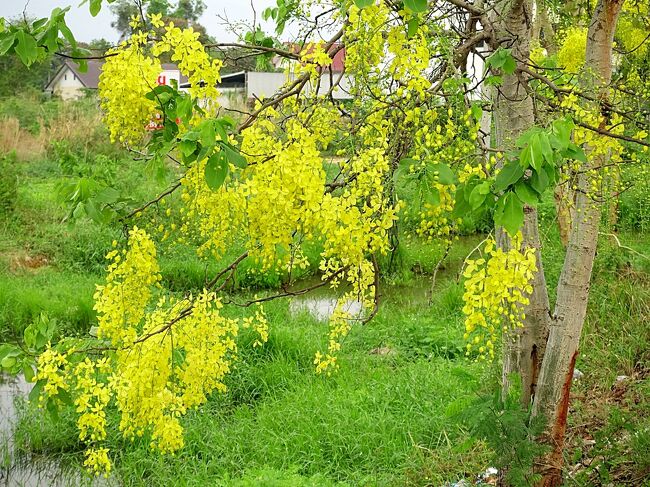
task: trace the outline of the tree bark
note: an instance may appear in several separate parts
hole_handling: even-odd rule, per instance
[[[563,267],[558,285],[556,306],[541,369],[539,382],[532,409],[533,416],[542,416],[547,421],[544,439],[551,447],[551,451],[539,469],[543,479],[537,485],[547,487],[562,485],[563,450],[569,402],[570,388],[581,334],[586,314],[590,283],[601,215],[600,204],[590,197],[590,182],[589,169],[603,167],[607,162],[608,154],[592,153],[592,148],[586,147],[588,161],[581,170],[578,179],[578,191],[576,197],[576,217],[573,223]],[[613,39],[617,18],[624,0],[598,0],[588,32],[585,75],[582,79],[583,89],[596,90],[601,107],[607,102],[608,86],[611,80]]]
[[[523,327],[514,331],[504,338],[504,350],[502,376],[504,395],[510,390],[512,374],[519,374],[522,384],[522,405],[527,407],[534,395],[542,357],[544,352],[549,323],[549,304],[546,282],[541,258],[537,210],[531,207],[526,207],[522,232],[524,245],[535,248],[538,268],[533,284],[533,292],[529,297],[530,303],[525,310],[526,316]],[[535,121],[533,102],[526,89],[527,80],[521,72],[515,71],[515,74],[503,76],[503,83],[498,89],[494,100],[495,114],[495,138],[496,146],[506,150],[514,148],[516,139],[524,132],[534,125]],[[518,63],[529,58],[529,52],[532,29],[532,0],[500,0],[494,4],[496,16],[493,23],[498,42],[512,49],[512,53]],[[504,248],[509,247],[510,243],[503,230],[497,229],[497,242]]]

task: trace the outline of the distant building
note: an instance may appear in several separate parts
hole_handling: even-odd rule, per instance
[[[72,100],[82,98],[88,90],[97,90],[103,61],[91,60],[88,61],[88,70],[84,73],[82,73],[76,63],[70,60],[66,60],[43,90],[52,95],[57,96],[65,100]],[[170,85],[172,80],[176,80],[179,86],[183,83],[187,82],[187,77],[181,74],[178,68],[175,64],[162,64],[163,70],[156,81],[160,85]]]
[[[84,73],[80,72],[79,67],[72,61],[66,60],[46,86],[44,91],[51,94],[59,97],[65,100],[77,99],[83,96],[86,90],[96,90],[98,86],[99,75],[101,71],[102,62],[94,61],[88,61],[88,70]]]
[[[221,94],[218,101],[222,107],[232,109],[243,110],[257,99],[261,99],[271,97],[286,85],[295,79],[295,70],[298,61],[278,57],[274,58],[272,65],[279,71],[272,72],[252,71],[243,71],[221,75],[221,81],[217,86]],[[332,99],[337,100],[347,100],[352,98],[350,91],[351,81],[345,73],[345,48],[338,50],[332,60],[332,64],[328,67],[323,69],[319,80],[314,83],[308,82],[304,89],[304,93],[309,94],[315,91],[322,96],[330,91],[331,86],[336,85],[331,91]],[[181,88],[185,90],[191,87],[191,83],[181,83]],[[299,52],[298,46],[288,46],[292,51]]]

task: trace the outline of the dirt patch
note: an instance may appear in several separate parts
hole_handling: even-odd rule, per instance
[[[27,272],[37,272],[41,269],[48,266],[50,262],[46,255],[39,254],[31,255],[26,251],[22,250],[14,250],[6,252],[0,254],[0,259],[7,263],[9,271],[14,274],[17,274]]]

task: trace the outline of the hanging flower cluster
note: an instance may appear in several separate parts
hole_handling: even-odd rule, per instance
[[[525,315],[522,308],[530,303],[527,296],[532,292],[531,281],[537,271],[535,249],[531,248],[521,250],[521,232],[517,237],[513,238],[510,250],[504,250],[496,245],[495,241],[491,238],[486,241],[481,259],[467,260],[463,275],[465,279],[463,296],[465,321],[466,354],[477,353],[479,359],[494,359],[495,347],[499,335],[522,325]]]

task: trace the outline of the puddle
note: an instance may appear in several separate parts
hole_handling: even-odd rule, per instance
[[[293,316],[306,312],[319,321],[327,321],[334,311],[337,303],[337,292],[325,287],[316,290],[310,293],[294,297],[290,301],[289,310]],[[430,277],[420,277],[415,279],[407,286],[381,286],[379,290],[381,302],[390,302],[404,306],[420,306],[427,303],[431,284]],[[343,310],[350,312],[353,317],[359,317],[364,312],[361,302],[357,300],[349,300],[344,305]],[[313,277],[295,284],[292,289],[300,289],[312,286],[321,282],[319,277]]]
[[[289,305],[290,314],[296,315],[305,311],[315,318],[320,321],[327,321],[334,311],[337,304],[337,298],[324,296],[306,296],[304,297],[296,297],[292,299]],[[344,303],[343,310],[348,312],[354,317],[358,317],[362,312],[362,303],[356,300],[352,300]]]
[[[17,456],[15,451],[14,432],[18,420],[17,401],[26,400],[27,396],[31,390],[32,384],[26,382],[22,376],[14,377],[0,374],[0,487],[66,487],[83,485],[97,487],[117,486],[116,482],[102,478],[92,479],[86,478],[77,470],[71,467],[67,467],[51,457],[25,456]]]

